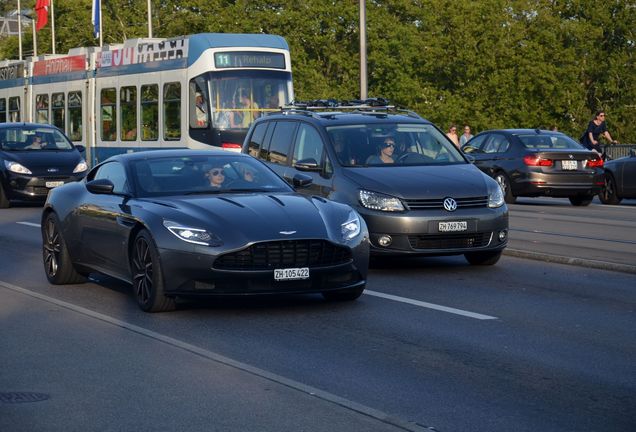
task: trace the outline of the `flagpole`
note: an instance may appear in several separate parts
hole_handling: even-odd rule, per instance
[[[52,47],[52,54],[56,54],[55,33],[55,21],[54,4],[54,0],[51,0],[50,4],[51,6],[51,21]]]
[[[151,14],[151,0],[148,0],[148,9],[147,13],[148,27],[148,37],[151,38],[153,37],[152,21]]]
[[[18,22],[19,42],[19,60],[23,60],[22,41],[22,28],[21,15],[22,17],[21,5],[20,0],[17,0],[18,18]]]
[[[36,58],[37,56],[37,46],[36,27],[36,21],[34,18],[32,22],[33,43],[33,58]]]

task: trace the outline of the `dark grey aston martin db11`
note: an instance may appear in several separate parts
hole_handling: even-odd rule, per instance
[[[178,296],[292,293],[321,293],[327,300],[354,300],[362,294],[366,283],[369,255],[368,231],[364,222],[351,207],[321,198],[297,194],[292,187],[262,163],[249,156],[221,151],[159,150],[115,156],[93,168],[82,182],[67,184],[51,190],[42,213],[43,259],[48,280],[55,284],[80,283],[91,272],[100,272],[131,283],[139,306],[146,312],[174,310]],[[300,174],[293,179],[294,187],[303,187],[311,183],[311,178]]]

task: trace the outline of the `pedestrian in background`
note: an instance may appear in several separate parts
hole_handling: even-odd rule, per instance
[[[607,128],[605,121],[606,116],[604,111],[597,111],[594,118],[589,122],[586,130],[580,139],[580,142],[587,148],[596,152],[600,155],[604,152],[600,144],[599,139],[602,136],[611,143],[617,143],[617,141],[612,138]]]
[[[458,149],[460,148],[459,137],[457,133],[457,128],[455,124],[452,124],[449,129],[447,135],[446,133],[447,136],[453,143]]]
[[[460,146],[463,147],[473,136],[471,133],[471,129],[469,125],[464,125],[464,131],[460,138]]]

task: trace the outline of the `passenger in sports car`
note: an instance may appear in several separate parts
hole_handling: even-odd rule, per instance
[[[206,171],[205,176],[207,178],[209,185],[214,188],[221,188],[225,180],[225,176],[222,167],[214,167]]]

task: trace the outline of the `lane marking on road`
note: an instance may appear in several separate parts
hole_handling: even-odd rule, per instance
[[[17,222],[15,223],[29,226],[38,227],[38,228],[42,226],[38,223],[34,223],[30,222],[19,221],[21,222]]]
[[[296,390],[325,401],[407,431],[418,432],[429,432],[435,429],[410,420],[406,420],[328,392],[250,365],[171,337],[98,312],[14,285],[0,280],[0,286],[5,288],[64,308],[147,337],[213,361]]]
[[[411,299],[403,297],[382,293],[366,289],[363,294],[365,294],[390,300],[409,304],[417,306],[436,310],[454,314],[472,318],[482,320],[488,320],[499,319],[499,318],[492,316],[477,313],[454,308],[435,304]]]

